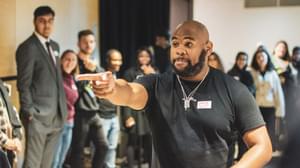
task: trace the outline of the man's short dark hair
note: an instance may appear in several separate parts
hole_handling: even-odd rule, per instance
[[[293,49],[292,53],[293,55],[297,53],[295,52],[299,52],[300,50],[300,46],[295,46]]]
[[[51,7],[47,6],[39,6],[39,7],[35,9],[34,14],[34,19],[35,21],[37,17],[46,15],[50,14],[54,16],[53,17],[55,16],[55,12],[54,11]]]
[[[87,29],[85,30],[83,30],[78,33],[78,42],[81,38],[81,37],[89,35],[93,35],[94,37],[94,34],[91,30]]]
[[[169,40],[170,36],[170,33],[167,31],[160,31],[162,32],[158,32],[156,35],[156,36],[161,37],[163,37],[167,40]]]

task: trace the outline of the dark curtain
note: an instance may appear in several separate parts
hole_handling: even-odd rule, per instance
[[[100,43],[101,65],[105,68],[105,59],[106,53],[109,49],[114,48],[120,50],[123,56],[123,65],[121,69],[121,73],[126,69],[135,64],[135,52],[139,47],[144,46],[152,45],[154,41],[156,34],[160,32],[165,32],[169,30],[170,8],[170,4],[169,0],[100,0],[100,18]]]

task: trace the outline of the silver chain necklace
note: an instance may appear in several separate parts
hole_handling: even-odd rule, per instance
[[[190,92],[188,96],[187,95],[184,89],[180,79],[178,75],[176,75],[177,79],[179,83],[183,94],[183,98],[182,99],[184,102],[184,108],[186,112],[189,107],[190,109],[190,101],[195,101],[197,100],[193,98],[193,96],[201,85],[206,78],[208,74],[209,70],[210,69],[208,69],[205,75],[202,80],[203,81],[200,81],[198,85]]]

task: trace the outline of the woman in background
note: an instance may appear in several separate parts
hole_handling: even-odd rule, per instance
[[[74,105],[78,97],[77,87],[76,87],[74,79],[74,76],[77,71],[77,57],[76,53],[72,50],[67,50],[62,54],[61,61],[61,66],[63,77],[63,83],[66,96],[67,108],[68,110],[67,121],[64,126],[61,137],[59,141],[56,153],[54,157],[53,168],[62,168],[65,158],[71,143],[72,137],[72,131],[74,124],[74,120],[75,110]]]
[[[141,165],[143,161],[150,164],[151,160],[152,143],[149,124],[144,110],[138,111],[128,108],[124,108],[123,118],[124,118],[125,127],[128,133],[129,140],[128,141],[127,152],[128,168],[134,168],[135,153],[139,153],[137,155],[138,164]],[[130,68],[125,72],[124,77],[127,81],[131,82],[143,76],[159,72],[152,64],[152,58],[151,53],[147,47],[143,47],[139,49],[138,48],[136,56],[137,64],[135,67]],[[140,157],[143,156],[143,159]]]
[[[286,41],[284,41],[282,40],[277,42],[274,49],[273,54],[272,60],[275,67],[276,72],[279,74],[281,81],[281,83],[284,83],[285,78],[284,80],[285,73],[289,73],[290,70],[288,66],[289,66],[290,58],[289,50],[288,45]]]
[[[250,72],[247,69],[248,63],[247,65],[248,59],[248,54],[244,52],[238,52],[235,59],[235,63],[233,67],[228,71],[228,75],[232,76],[235,79],[243,83],[249,90],[254,96],[255,94],[255,88],[254,81],[252,77]]]
[[[254,97],[255,95],[255,87],[253,78],[250,72],[247,70],[248,54],[244,52],[238,52],[235,59],[235,63],[233,67],[228,71],[228,75],[232,76],[235,79],[239,81],[245,85],[252,94]],[[243,154],[247,151],[247,147],[243,140],[242,136],[237,133],[236,132],[236,136],[238,144],[238,154],[236,160],[240,160]],[[235,151],[234,145],[231,151],[232,153],[232,160],[228,160],[232,162],[234,158],[233,158]]]
[[[276,148],[275,125],[276,118],[283,118],[285,115],[285,105],[283,92],[278,74],[277,74],[271,61],[270,55],[265,49],[260,47],[255,53],[253,57],[251,65],[252,69],[251,73],[253,77],[256,89],[256,101],[259,107],[267,127],[273,146],[273,150],[277,149]]]
[[[224,67],[220,57],[216,52],[213,52],[212,54],[208,56],[208,65],[216,69],[218,69],[222,71],[223,73],[224,71]]]

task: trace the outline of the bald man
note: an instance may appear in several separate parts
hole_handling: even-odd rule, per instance
[[[95,93],[98,97],[105,98],[118,105],[128,106],[135,109],[145,109],[149,120],[153,136],[153,143],[155,151],[162,168],[208,168],[237,167],[262,167],[270,160],[272,152],[271,143],[262,117],[253,97],[246,87],[237,81],[218,70],[209,67],[207,63],[208,57],[213,51],[213,45],[209,38],[208,31],[204,25],[196,21],[186,21],[178,26],[173,34],[171,45],[171,54],[170,58],[173,68],[173,72],[168,72],[161,74],[148,75],[140,78],[133,83],[128,83],[123,80],[115,80],[109,72],[102,74],[81,76],[79,80],[89,80],[93,81],[93,88]],[[233,142],[233,133],[236,129],[239,131],[248,147],[248,151],[243,156],[235,165],[228,165],[228,148]]]

